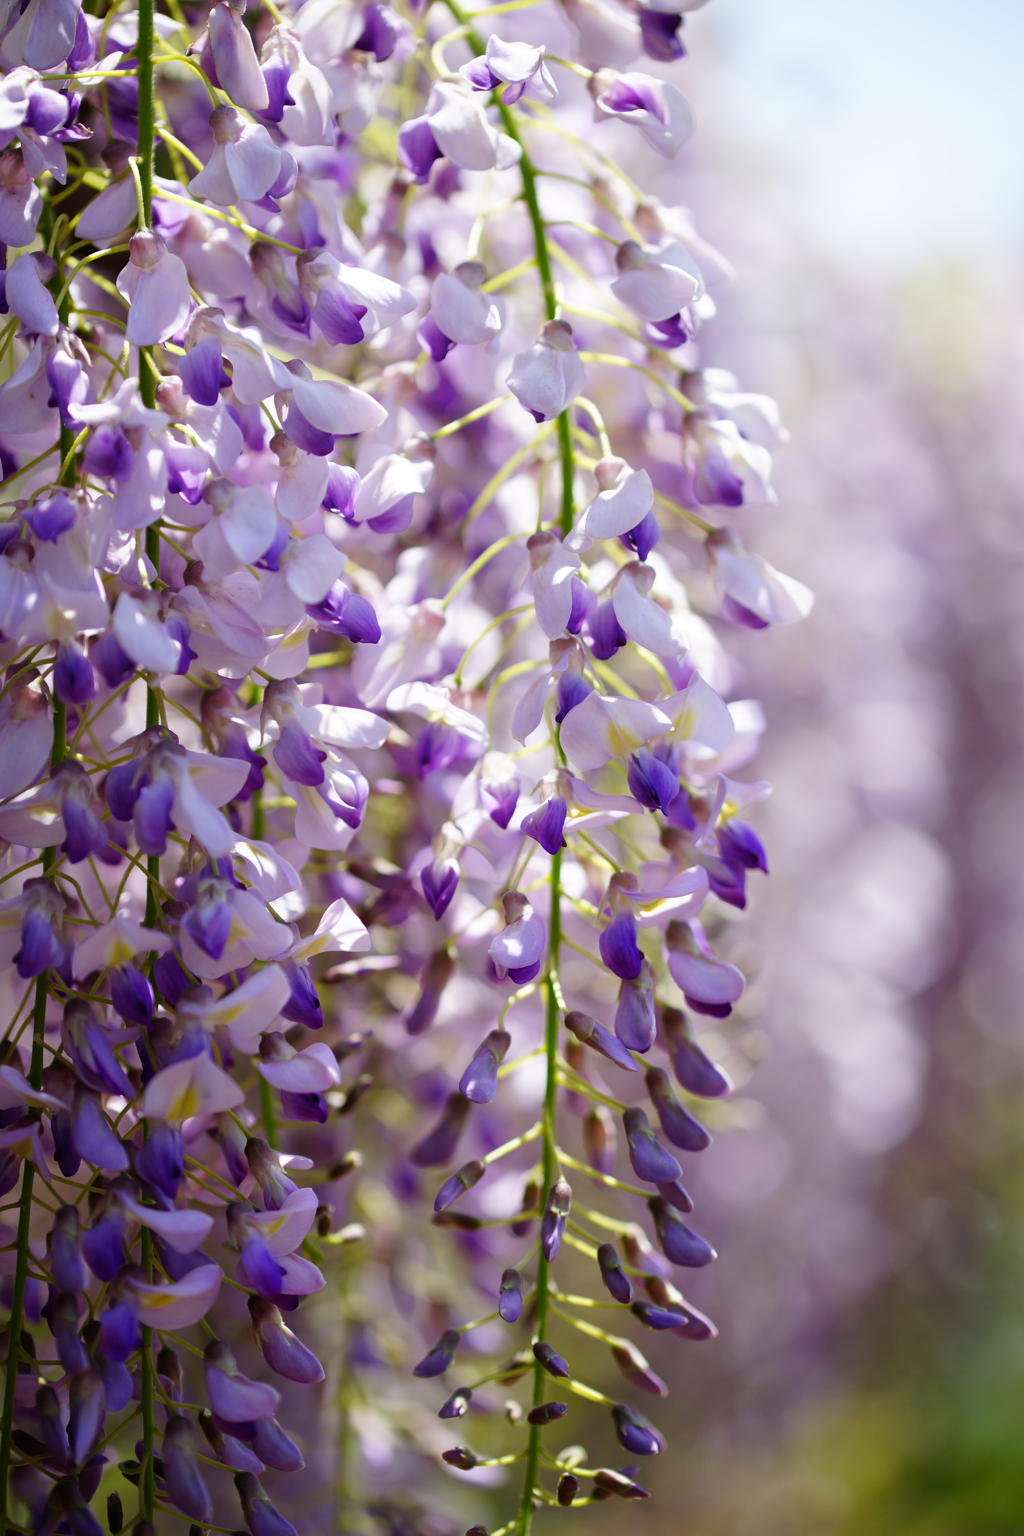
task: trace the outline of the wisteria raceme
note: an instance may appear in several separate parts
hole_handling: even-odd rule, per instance
[[[0,19],[0,240],[4,247],[0,452],[5,477],[0,555],[0,980],[9,1021],[0,1071],[6,1381],[0,1447],[0,1523],[39,1536],[132,1528],[146,1536],[166,1517],[275,1536],[324,1523],[277,1475],[302,1470],[326,1372],[350,1432],[368,1445],[388,1408],[366,1381],[401,1358],[397,1417],[410,1379],[444,1377],[439,1419],[468,1418],[467,1445],[411,1439],[453,1469],[502,1468],[503,1531],[526,1536],[536,1508],[646,1497],[635,1462],[666,1443],[633,1399],[668,1391],[625,1328],[706,1340],[715,1330],[672,1280],[716,1257],[689,1218],[685,1160],[711,1140],[694,1109],[732,1086],[693,1031],[730,1014],[746,983],[728,956],[727,914],[768,859],[747,814],[770,786],[738,779],[764,724],[754,702],[732,702],[723,634],[802,618],[812,595],[753,551],[746,506],[771,501],[771,452],[785,437],[772,402],[701,362],[695,339],[730,271],[688,217],[638,186],[691,136],[694,116],[676,78],[684,15],[704,1],[520,0],[465,12],[452,0],[393,9],[382,0],[123,7],[29,0]],[[598,1462],[550,1437],[583,1399],[607,1410]],[[623,1401],[578,1379],[578,1334],[610,1350]],[[344,1337],[316,1338],[316,1294],[337,1297]]]

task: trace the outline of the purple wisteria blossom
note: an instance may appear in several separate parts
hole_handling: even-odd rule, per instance
[[[642,51],[663,66],[682,60],[683,3],[626,8],[610,0],[547,0],[498,12],[485,38],[457,5],[216,0],[204,15],[145,0],[136,9],[31,0],[0,13],[0,241],[4,249],[0,451],[5,479],[0,555],[0,984],[8,1023],[0,1065],[0,1299],[8,1314],[0,1479],[3,1520],[19,1531],[96,1536],[101,1478],[109,1531],[149,1536],[167,1517],[264,1536],[334,1528],[322,1467],[341,1500],[419,1454],[460,1472],[506,1466],[504,1530],[527,1536],[535,1507],[646,1497],[633,1462],[666,1444],[640,1409],[579,1380],[579,1331],[609,1350],[628,1397],[667,1390],[626,1329],[707,1340],[715,1330],[673,1283],[716,1257],[691,1217],[687,1161],[712,1139],[694,1105],[732,1087],[698,1028],[744,1006],[730,923],[768,868],[755,808],[769,787],[742,776],[764,723],[753,700],[733,700],[724,636],[804,617],[812,594],[757,553],[746,504],[771,501],[771,452],[785,440],[773,403],[702,363],[694,341],[728,268],[688,217],[638,188],[693,132],[692,110],[676,79],[635,69]],[[605,1414],[593,1466],[567,1432],[581,1396]],[[423,1428],[425,1408],[467,1424],[466,1444],[436,1443]],[[589,1274],[590,1300],[561,1280],[569,1262]],[[616,168],[625,127],[634,127],[630,178]],[[343,1451],[322,1440],[340,1416]]]

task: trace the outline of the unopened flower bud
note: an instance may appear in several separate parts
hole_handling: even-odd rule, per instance
[[[645,1079],[649,1094],[656,1110],[664,1133],[673,1144],[688,1152],[700,1152],[710,1145],[711,1137],[705,1129],[677,1099],[667,1074],[663,1069],[651,1067],[647,1070]]]
[[[468,1447],[455,1447],[441,1452],[444,1462],[461,1470],[472,1470],[478,1463],[478,1457]]]
[[[559,1179],[552,1187],[549,1193],[541,1226],[541,1249],[549,1263],[553,1261],[558,1252],[571,1206],[572,1194],[571,1188],[565,1180]]]
[[[604,1242],[598,1247],[597,1257],[603,1283],[614,1300],[623,1304],[630,1302],[633,1296],[633,1287],[621,1264],[618,1254],[613,1244]]]
[[[561,1475],[557,1488],[557,1496],[558,1504],[563,1507],[571,1506],[579,1490],[579,1480],[573,1473],[567,1472]]]
[[[506,1268],[501,1277],[498,1305],[499,1314],[504,1322],[511,1323],[517,1322],[522,1312],[524,1283],[522,1275],[515,1268]]]
[[[434,1206],[435,1213],[444,1211],[477,1183],[485,1175],[485,1165],[479,1161],[474,1161],[464,1165],[442,1185],[435,1199]]]
[[[667,1258],[674,1264],[682,1267],[695,1268],[703,1267],[713,1261],[717,1256],[713,1248],[687,1225],[677,1211],[660,1196],[655,1196],[647,1202],[653,1218],[660,1245]]]
[[[444,1403],[438,1414],[439,1419],[463,1417],[468,1410],[472,1395],[472,1390],[468,1387],[461,1387],[456,1389]]]
[[[643,1110],[632,1105],[623,1115],[623,1119],[630,1159],[634,1171],[640,1179],[652,1183],[672,1182],[681,1176],[681,1169],[677,1159],[664,1148],[651,1128]]]
[[[558,1354],[550,1344],[545,1341],[535,1341],[532,1347],[534,1356],[548,1374],[556,1378],[567,1378],[570,1374],[568,1366],[563,1357]]]
[[[459,1086],[460,1093],[472,1103],[486,1104],[491,1103],[497,1093],[498,1069],[505,1057],[511,1043],[511,1036],[505,1030],[492,1030],[476,1052],[462,1075]]]
[[[456,1330],[448,1330],[441,1335],[437,1343],[419,1362],[414,1368],[413,1375],[423,1378],[429,1378],[443,1374],[447,1370],[453,1359],[461,1337]]]
[[[616,1404],[612,1410],[612,1417],[620,1443],[629,1453],[637,1455],[649,1455],[656,1454],[665,1449],[665,1440],[658,1430],[637,1410],[626,1404]]]

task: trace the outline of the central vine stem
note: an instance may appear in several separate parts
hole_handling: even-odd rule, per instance
[[[545,1058],[546,1068],[542,1131],[542,1182],[541,1207],[543,1211],[558,1172],[556,1149],[556,1114],[559,995],[557,980],[561,935],[561,852],[553,854],[550,873],[550,927],[546,983]],[[537,173],[524,143],[515,114],[497,95],[495,99],[505,132],[519,145],[522,194],[533,232],[536,262],[548,321],[559,318],[559,305],[547,242],[546,229],[538,198]],[[562,476],[559,526],[564,537],[572,531],[574,520],[574,457],[569,413],[567,409],[556,418]],[[542,1426],[532,1425],[529,1432],[523,1489],[516,1524],[517,1536],[530,1536],[542,1441]],[[535,1302],[534,1340],[545,1340],[548,1314],[550,1265],[542,1250],[538,1254]],[[477,55],[485,53],[485,46],[456,0],[444,0],[456,23],[465,28],[466,40]],[[545,1392],[545,1372],[539,1361],[534,1365],[533,1406],[542,1404]]]
[[[542,1190],[541,1207],[543,1211],[558,1172],[556,1145],[557,1070],[559,999],[557,979],[561,938],[560,882],[561,851],[552,856],[549,887],[551,904],[548,959],[546,983],[545,1059],[546,1065],[545,1092],[542,1119]],[[529,1432],[524,1483],[517,1520],[517,1536],[528,1536],[532,1524],[534,1492],[538,1476],[542,1431],[541,1425],[532,1425]],[[550,1264],[541,1247],[538,1253],[535,1302],[534,1339],[539,1342],[546,1338],[550,1279]],[[534,1365],[533,1406],[539,1406],[544,1400],[546,1385],[545,1371],[539,1360]]]
[[[536,262],[540,277],[547,320],[559,318],[559,306],[547,242],[545,222],[540,208],[537,190],[537,172],[524,144],[514,112],[496,94],[495,99],[505,132],[517,143],[521,152],[519,165],[524,199],[533,231]],[[563,537],[572,531],[574,517],[574,460],[569,413],[566,409],[557,417],[557,426],[562,476],[560,522]],[[465,30],[466,39],[477,55],[485,53],[484,41],[472,26],[456,0],[444,0],[447,8],[453,17]]]

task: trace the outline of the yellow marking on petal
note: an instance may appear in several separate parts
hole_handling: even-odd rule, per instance
[[[193,1081],[188,1081],[177,1093],[167,1110],[166,1118],[171,1121],[183,1121],[192,1117],[199,1112],[200,1104],[200,1097]]]
[[[230,1007],[218,1006],[215,1011],[217,1016],[215,1022],[221,1025],[229,1025],[244,1013],[247,1005],[243,1002]]]
[[[167,1294],[162,1291],[156,1291],[144,1294],[142,1304],[146,1309],[165,1308],[181,1298],[174,1294]]]

